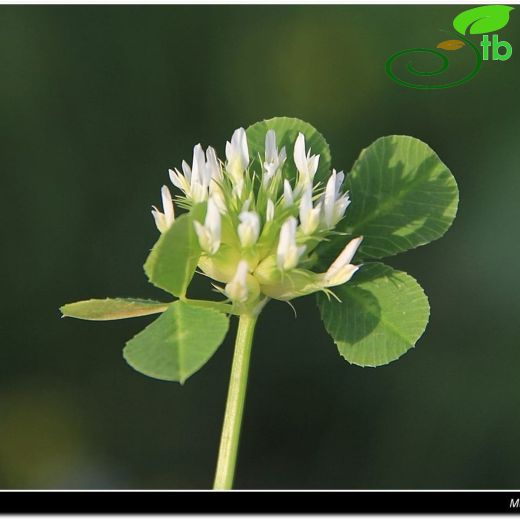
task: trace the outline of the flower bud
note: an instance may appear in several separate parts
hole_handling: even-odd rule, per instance
[[[174,213],[174,208],[171,194],[167,186],[163,186],[161,190],[162,203],[163,207],[164,213],[162,213],[154,206],[152,212],[156,225],[158,229],[161,233],[165,232],[173,223],[175,218]]]
[[[277,259],[278,267],[283,270],[288,270],[297,266],[300,256],[305,252],[305,246],[297,246],[296,241],[296,232],[297,222],[294,217],[289,217],[284,223],[281,228],[277,252]]]
[[[360,267],[350,263],[361,243],[364,237],[360,236],[350,241],[329,268],[326,273],[323,274],[323,282],[324,286],[329,287],[341,285],[347,282]]]
[[[253,246],[258,239],[260,231],[260,218],[256,212],[248,211],[243,211],[239,216],[240,223],[238,226],[238,233],[241,245],[245,248]]]
[[[254,277],[249,272],[249,266],[246,260],[241,260],[238,265],[234,277],[225,287],[224,292],[234,303],[243,304],[247,302],[253,302],[257,300],[260,294],[260,288],[258,283]]]
[[[194,222],[195,230],[197,234],[200,246],[204,251],[212,255],[216,253],[220,247],[221,233],[221,219],[218,207],[214,200],[210,198],[207,204],[207,209],[204,226],[195,220]]]

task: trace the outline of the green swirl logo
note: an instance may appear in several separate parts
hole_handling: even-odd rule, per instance
[[[405,87],[423,90],[454,88],[461,85],[473,79],[479,71],[483,62],[489,59],[491,46],[492,61],[506,61],[512,56],[512,47],[507,41],[498,41],[498,36],[494,34],[491,41],[486,33],[494,32],[506,26],[509,21],[510,11],[514,8],[503,5],[488,5],[474,8],[464,11],[455,17],[453,21],[453,26],[458,33],[457,38],[440,42],[435,49],[429,48],[411,48],[400,51],[389,57],[385,64],[386,72],[391,79],[398,84]],[[425,78],[440,77],[447,72],[450,66],[450,61],[447,54],[464,48],[471,51],[473,65],[472,69],[461,78],[439,83],[425,83]],[[426,70],[416,65],[417,61],[425,56],[434,57],[437,63],[437,67]],[[484,35],[480,44],[483,50],[482,56],[480,50],[466,35]],[[399,64],[403,65],[408,74],[412,79],[405,79],[396,71]]]

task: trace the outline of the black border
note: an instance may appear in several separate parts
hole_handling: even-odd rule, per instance
[[[488,514],[520,513],[520,491],[341,491],[234,491],[228,492],[204,491],[7,491],[0,493],[0,513],[23,514],[39,513],[70,514],[109,514],[113,513],[126,514],[205,514],[223,513],[232,514],[282,514],[286,513],[309,514],[327,513],[332,514],[359,513],[378,514],[410,513],[421,514]]]

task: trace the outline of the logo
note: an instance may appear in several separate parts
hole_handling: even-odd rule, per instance
[[[424,90],[433,89],[445,89],[459,86],[473,79],[479,71],[483,61],[506,61],[510,59],[513,51],[510,43],[500,39],[497,34],[492,34],[506,26],[509,21],[510,13],[513,7],[502,5],[489,5],[469,9],[456,16],[453,21],[453,26],[458,34],[454,33],[455,38],[442,41],[436,45],[436,49],[430,48],[413,48],[402,50],[390,56],[386,62],[386,72],[393,81],[404,87]],[[427,69],[416,67],[409,58],[420,58],[426,62]],[[450,59],[455,51],[461,51],[456,59],[452,59],[456,66],[450,66]],[[434,81],[442,74],[450,79],[440,83]],[[481,35],[481,41],[477,43],[470,38],[474,35]],[[459,70],[463,70],[463,77],[453,77]],[[435,66],[432,66],[432,60],[436,60]],[[468,63],[472,67],[468,70]]]

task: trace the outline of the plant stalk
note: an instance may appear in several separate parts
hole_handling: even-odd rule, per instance
[[[224,418],[215,478],[214,483],[214,489],[227,490],[232,489],[236,462],[247,384],[250,358],[253,336],[258,315],[240,315],[236,339]]]

